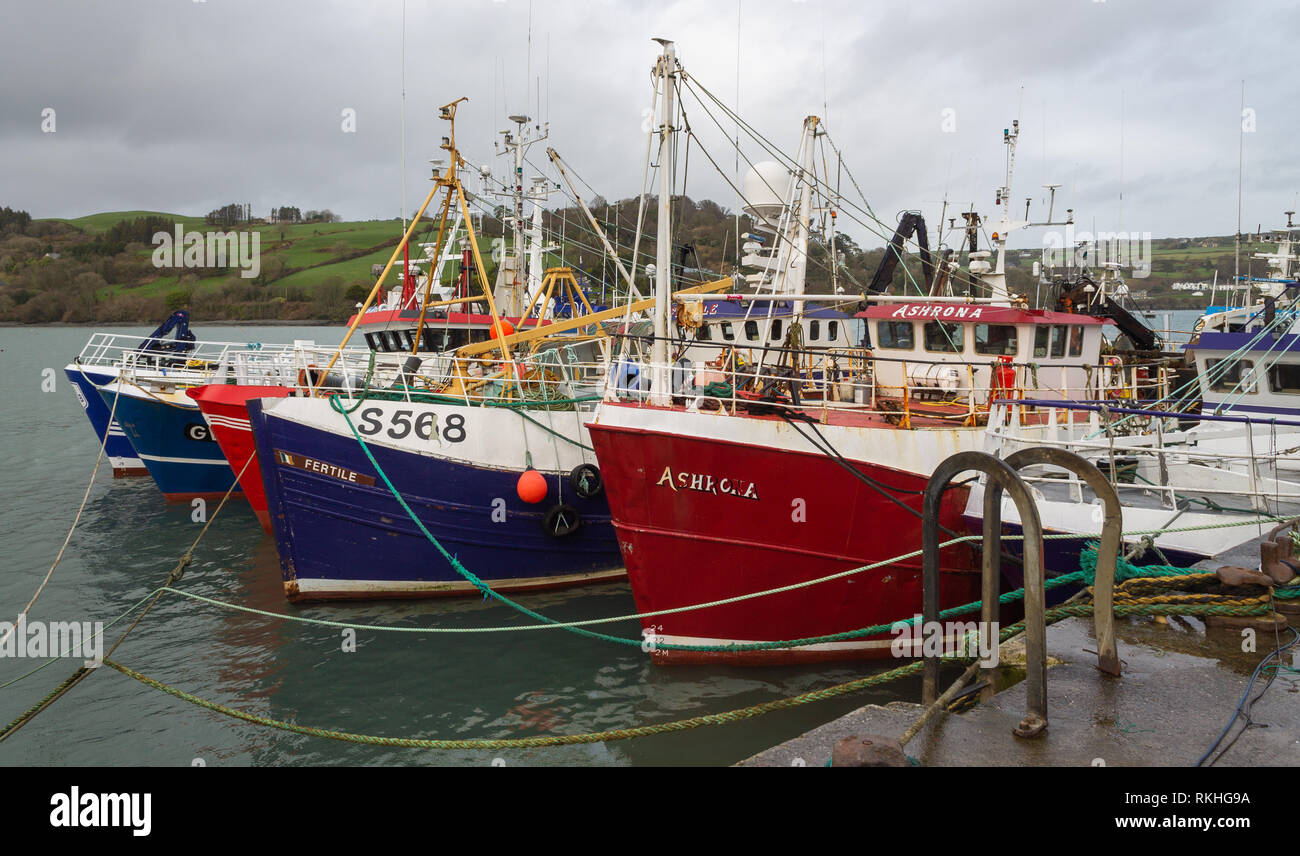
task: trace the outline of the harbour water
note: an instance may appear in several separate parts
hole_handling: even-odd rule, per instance
[[[653,666],[639,647],[599,642],[554,630],[451,634],[357,631],[355,652],[346,653],[340,629],[238,612],[166,594],[114,656],[121,663],[188,692],[251,713],[328,729],[394,737],[499,738],[577,733],[658,723],[751,705],[825,687],[886,667],[872,664],[758,668]],[[103,667],[0,746],[0,763],[11,765],[218,765],[381,764],[520,765],[716,765],[732,763],[866,703],[917,698],[920,684],[912,681],[726,725],[605,744],[485,753],[383,748],[316,738],[244,723],[191,705]],[[62,370],[93,331],[86,328],[0,328],[0,442],[7,471],[0,512],[4,564],[0,584],[0,620],[12,621],[46,573],[71,524],[94,466],[98,445]],[[188,505],[166,505],[150,478],[115,479],[104,461],[68,550],[29,617],[46,621],[111,621],[159,586],[201,529]],[[246,505],[232,501],[210,527],[178,589],[271,612],[360,624],[453,628],[519,625],[528,622],[509,609],[475,599],[292,607],[283,598],[275,547]],[[76,669],[80,660],[59,659],[29,677],[20,677],[48,660],[0,657],[0,720],[10,722]],[[628,585],[619,583],[577,590],[519,596],[524,604],[559,621],[629,614],[636,610]],[[339,327],[216,327],[198,324],[196,333],[205,340],[338,343]],[[607,633],[640,639],[639,623],[629,621],[599,627]],[[110,645],[134,616],[104,631]],[[149,327],[103,328],[147,336]]]

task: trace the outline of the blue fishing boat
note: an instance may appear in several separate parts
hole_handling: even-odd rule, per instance
[[[178,310],[141,342],[134,344],[136,338],[102,334],[94,334],[75,360],[63,369],[113,469],[115,477],[148,475],[148,470],[136,454],[131,442],[114,415],[111,401],[105,404],[98,392],[98,388],[115,380],[124,365],[148,364],[164,374],[194,348],[195,337],[188,327],[188,311]]]
[[[190,386],[153,383],[146,386],[123,378],[101,385],[97,391],[103,403],[110,407],[116,399],[116,419],[129,439],[137,455],[168,501],[187,501],[197,498],[221,498],[235,481],[235,476],[197,405],[185,392]]]
[[[589,415],[577,410],[538,410],[524,415],[513,408],[389,400],[346,401],[356,434],[328,398],[251,399],[248,408],[287,597],[291,600],[383,598],[473,594],[476,587],[448,562],[400,504],[362,448],[362,440],[415,516],[463,566],[500,591],[533,590],[622,578],[625,574],[598,475],[581,420]],[[562,438],[574,434],[581,446]]]

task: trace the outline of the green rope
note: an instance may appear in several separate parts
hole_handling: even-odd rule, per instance
[[[359,408],[366,400],[370,392],[370,386],[373,376],[375,362],[376,352],[372,350],[370,354],[368,367],[364,384],[360,394],[356,398],[355,402],[350,409],[349,407],[345,412],[349,414]]]
[[[106,630],[117,624],[161,590],[177,591],[168,587],[164,587],[147,594],[121,614],[107,623],[98,631],[91,635],[90,639],[96,639]],[[51,657],[40,665],[0,685],[1,690],[19,682],[54,663],[68,656],[74,646],[69,645],[56,657]]]
[[[916,661],[879,674],[800,694],[729,711],[651,725],[576,734],[503,739],[443,739],[387,737],[354,733],[308,726],[240,711],[178,689],[106,658],[105,664],[131,678],[160,691],[200,707],[254,724],[306,735],[365,745],[444,750],[474,750],[531,748],[598,743],[685,731],[700,727],[720,725],[741,721],[778,710],[787,709],[868,689],[922,671],[925,661]],[[1267,606],[1153,605],[1121,605],[1114,607],[1115,615],[1219,614],[1224,615],[1256,615],[1267,611]],[[1051,624],[1067,617],[1085,617],[1093,612],[1093,604],[1066,604],[1046,611],[1046,621]],[[1024,631],[1023,621],[1001,629],[998,640],[1003,641]],[[945,658],[944,660],[961,662],[962,658]]]
[[[1121,556],[1117,559],[1115,580],[1118,582],[1123,580],[1156,577],[1175,577],[1193,575],[1212,575],[1214,572],[1203,569],[1179,567],[1165,564],[1141,566],[1134,564]],[[1091,544],[1081,550],[1080,557],[1081,573],[1088,585],[1094,584],[1097,559],[1097,551],[1095,546]],[[1272,594],[1274,598],[1286,600],[1300,598],[1300,585],[1284,587],[1273,587]]]
[[[584,450],[594,452],[594,448],[574,439],[563,433],[558,432],[529,415],[523,408],[516,408],[514,412],[541,428],[548,433]]]

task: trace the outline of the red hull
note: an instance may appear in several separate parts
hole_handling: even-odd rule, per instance
[[[725,599],[814,579],[918,550],[921,544],[920,494],[891,494],[918,514],[904,510],[823,455],[591,422],[590,430],[639,613]],[[705,645],[786,640],[823,636],[908,618],[922,611],[921,561],[919,556],[893,565],[789,591],[715,607],[644,619],[642,624],[664,642]],[[892,633],[821,646],[740,652],[655,651],[657,662],[730,662],[747,664],[889,657]],[[943,551],[941,591],[944,608],[980,599],[979,561],[974,549],[960,544]],[[856,462],[857,470],[886,485],[919,492],[927,485],[924,476]],[[945,494],[940,524],[964,533],[962,515],[968,491],[960,487]]]
[[[267,534],[272,532],[266,496],[249,421],[246,403],[250,399],[287,397],[291,390],[282,386],[223,385],[215,384],[188,389],[187,394],[195,400],[222,452],[233,470],[239,477],[240,488]]]

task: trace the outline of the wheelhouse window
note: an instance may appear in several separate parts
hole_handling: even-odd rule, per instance
[[[1053,325],[1052,330],[1051,350],[1050,354],[1052,358],[1063,358],[1066,354],[1067,336],[1068,330],[1066,325]]]
[[[727,341],[735,341],[735,333],[730,322],[723,322],[721,325],[722,337]]]
[[[703,323],[696,331],[696,337],[697,341],[710,341],[711,337],[711,325],[707,323]]]
[[[820,339],[821,329],[819,320],[813,320],[810,322],[809,335],[810,342]]]
[[[1206,376],[1209,380],[1210,391],[1227,393],[1242,392],[1249,394],[1257,391],[1253,371],[1254,365],[1253,361],[1241,360],[1209,359],[1206,363]]]
[[[838,333],[839,321],[830,321],[827,326],[828,330],[828,339],[832,342],[836,341],[838,337]]]
[[[770,337],[772,341],[779,342],[783,341],[782,337],[783,329],[783,321],[780,319],[774,319],[771,324],[771,333]]]
[[[1035,333],[1033,353],[1033,358],[1046,358],[1048,354],[1048,349],[1051,330],[1051,326],[1036,326]]]
[[[758,322],[755,320],[747,320],[744,324],[745,338],[753,343],[758,340]]]
[[[974,328],[974,346],[976,354],[1002,356],[1013,356],[1017,354],[1018,350],[1017,328],[1013,325],[976,324]]]
[[[877,343],[879,348],[909,350],[914,349],[914,326],[911,322],[901,321],[880,321],[877,326]]]
[[[1084,329],[1082,325],[1074,324],[1076,325],[1069,325],[1069,342],[1068,353],[1070,357],[1078,357],[1082,355],[1083,351],[1083,343]]]
[[[925,324],[923,333],[925,347],[927,351],[943,353],[960,353],[963,349],[963,336],[964,328],[961,324],[932,321]]]
[[[1278,393],[1300,395],[1300,364],[1275,364],[1269,371],[1269,380],[1272,391]]]

